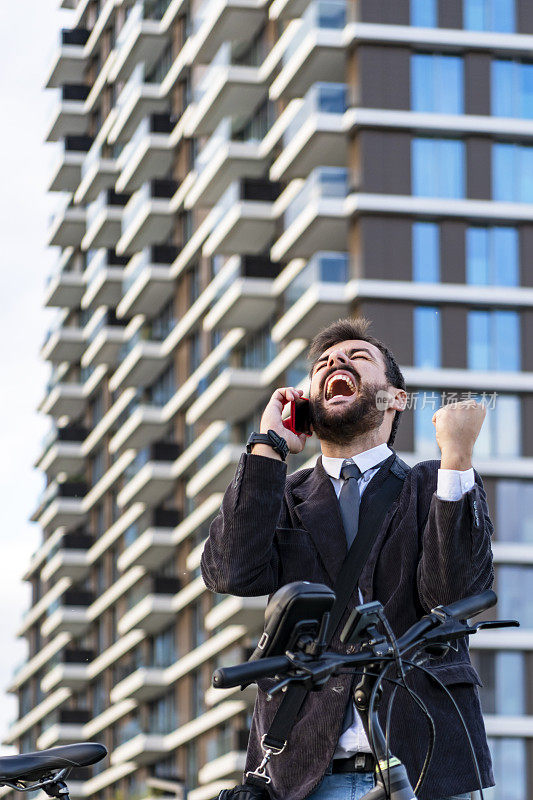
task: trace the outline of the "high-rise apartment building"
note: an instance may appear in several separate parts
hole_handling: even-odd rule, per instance
[[[526,0],[61,0],[71,11],[71,27],[62,33],[46,85],[59,93],[47,139],[62,145],[50,188],[67,199],[51,225],[49,244],[58,249],[58,267],[46,290],[46,304],[57,308],[57,321],[41,351],[53,368],[41,411],[51,417],[54,429],[38,460],[48,484],[34,516],[44,534],[26,574],[34,595],[20,631],[29,643],[28,659],[12,679],[20,710],[8,738],[23,751],[87,738],[107,744],[111,757],[74,783],[74,797],[141,800],[157,792],[205,800],[240,777],[255,691],[210,689],[213,668],[243,660],[261,628],[264,599],[211,596],[198,573],[203,541],[249,434],[274,387],[306,381],[306,343],[321,326],[340,316],[360,313],[374,320],[374,332],[393,347],[412,391],[396,445],[410,463],[437,454],[431,419],[443,396],[485,395],[490,410],[476,452],[496,526],[494,548],[500,617],[519,617],[522,629],[477,634],[472,643],[500,789],[488,796],[508,800],[533,798],[533,383],[533,2]],[[316,455],[311,441],[295,468]]]

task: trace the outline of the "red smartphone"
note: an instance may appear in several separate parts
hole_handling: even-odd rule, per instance
[[[283,425],[289,430],[296,434],[304,433],[308,436],[312,436],[310,416],[310,407],[308,399],[302,397],[295,401],[291,401],[290,406],[290,413],[288,417],[283,420]]]

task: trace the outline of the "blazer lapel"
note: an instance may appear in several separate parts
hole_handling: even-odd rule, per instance
[[[310,535],[318,551],[325,568],[332,581],[336,579],[347,553],[346,539],[341,517],[339,504],[330,478],[323,468],[320,456],[313,471],[305,482],[294,488],[293,495],[298,502],[295,506],[295,512]]]

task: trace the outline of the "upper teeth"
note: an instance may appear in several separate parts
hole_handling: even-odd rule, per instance
[[[332,394],[332,388],[335,381],[341,380],[345,381],[349,388],[354,392],[356,387],[354,383],[350,377],[344,374],[335,374],[329,379],[327,388],[326,393],[326,399],[330,399],[333,395]]]

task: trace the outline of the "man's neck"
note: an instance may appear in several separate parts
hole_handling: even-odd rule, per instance
[[[375,430],[362,435],[344,444],[340,445],[320,440],[322,454],[327,457],[338,458],[349,458],[364,452],[381,444],[386,444],[387,441],[379,430]]]

